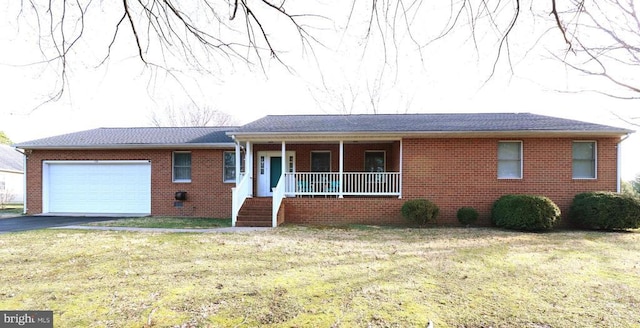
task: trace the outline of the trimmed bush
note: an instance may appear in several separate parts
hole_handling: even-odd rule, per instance
[[[640,199],[627,195],[610,192],[589,192],[576,195],[570,208],[569,217],[570,221],[578,227],[588,229],[613,230],[623,230],[640,228]]]
[[[492,221],[496,226],[510,229],[526,231],[538,231],[551,230],[559,221],[561,212],[557,205],[547,197],[531,195],[505,195],[498,199],[494,204],[492,210]]]
[[[476,222],[479,216],[478,211],[471,207],[461,207],[457,212],[457,218],[460,223],[466,226],[467,226]]]
[[[426,199],[412,199],[414,200],[409,200],[404,203],[401,209],[402,216],[407,220],[415,224],[424,225],[428,223],[435,223],[436,218],[439,213],[439,209],[437,205],[430,201]]]

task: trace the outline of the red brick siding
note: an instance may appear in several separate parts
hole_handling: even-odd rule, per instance
[[[234,183],[223,183],[223,150],[191,150],[192,156],[192,176],[191,183],[172,183],[172,150],[34,150],[29,156],[27,162],[27,190],[28,194],[27,205],[29,214],[42,213],[42,163],[46,160],[147,160],[151,161],[151,215],[169,216],[216,217],[220,218],[231,217],[231,189]],[[176,191],[187,191],[187,198],[182,209],[174,207],[174,195]]]
[[[547,196],[561,208],[565,218],[573,197],[579,192],[602,190],[615,191],[617,187],[617,138],[589,139],[597,142],[597,180],[573,180],[572,175],[572,138],[515,138],[508,139],[403,139],[403,199],[391,198],[290,198],[285,200],[287,209],[286,221],[290,223],[322,224],[366,223],[375,224],[403,222],[400,213],[400,208],[406,199],[425,198],[432,200],[440,207],[439,224],[448,225],[458,225],[456,214],[459,207],[474,206],[481,214],[479,225],[490,225],[490,208],[496,199],[505,194],[534,194]],[[497,179],[497,143],[504,140],[522,141],[523,153],[523,179]],[[389,149],[379,145],[350,144],[345,147],[345,171],[349,171],[348,164],[353,168],[360,168],[364,159],[364,150],[383,149],[387,151],[387,168],[393,167],[393,162],[399,159],[399,147],[394,144]],[[311,145],[317,149],[329,149],[324,145]],[[306,168],[301,165],[297,168],[303,172]],[[298,161],[306,157],[297,155]]]
[[[480,213],[480,224],[490,224],[490,208],[496,199],[505,194],[534,194],[547,196],[555,202],[566,216],[573,197],[580,192],[601,190],[616,191],[617,185],[617,150],[615,138],[597,139],[597,180],[573,180],[572,175],[572,139],[554,138],[534,139],[403,139],[403,199],[424,197],[434,201],[440,208],[439,222],[443,224],[457,224],[456,211],[461,206],[474,206]],[[502,140],[521,140],[523,144],[523,179],[497,179],[497,143]]]

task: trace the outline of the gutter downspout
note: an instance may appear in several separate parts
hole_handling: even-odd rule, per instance
[[[617,193],[621,193],[621,158],[622,160],[621,143],[624,141],[629,138],[629,134],[627,134],[618,141],[616,146],[617,154]]]

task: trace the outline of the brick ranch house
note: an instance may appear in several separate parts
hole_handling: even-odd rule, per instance
[[[426,198],[440,206],[439,224],[457,225],[456,212],[462,206],[472,206],[480,212],[480,224],[488,225],[491,206],[503,194],[536,194],[548,196],[566,213],[575,194],[587,191],[619,191],[619,143],[632,131],[620,128],[532,114],[494,114],[306,115],[267,116],[240,127],[154,128],[96,129],[17,144],[27,155],[27,214],[127,214],[165,216],[232,217],[233,226],[276,226],[283,223],[324,224],[364,223],[369,224],[403,223],[399,208],[407,199]]]

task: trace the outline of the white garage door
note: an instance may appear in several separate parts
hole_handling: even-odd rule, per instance
[[[151,164],[147,161],[99,161],[83,161],[63,162],[49,161],[44,163],[43,170],[43,213],[79,213],[102,214],[149,214],[151,210]]]

